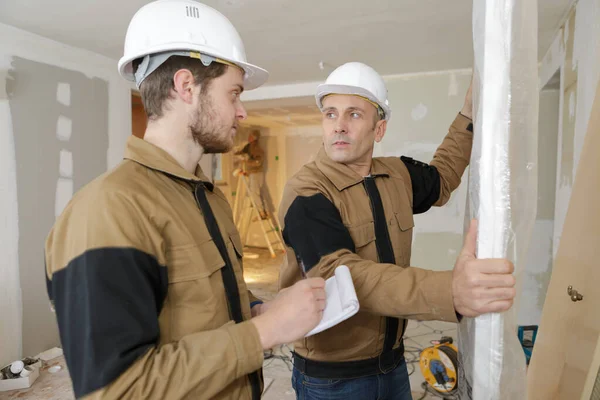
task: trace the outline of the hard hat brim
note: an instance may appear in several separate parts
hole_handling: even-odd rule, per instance
[[[363,97],[379,105],[383,110],[385,114],[385,121],[389,120],[391,116],[391,109],[387,104],[383,104],[369,91],[363,88],[355,86],[334,84],[322,84],[317,87],[317,91],[315,97],[317,105],[321,111],[323,107],[322,101],[325,96],[333,94],[352,95]]]
[[[193,45],[189,43],[171,43],[168,45],[162,45],[147,49],[143,53],[130,55],[127,57],[123,57],[119,60],[118,67],[119,74],[124,78],[129,81],[135,82],[135,78],[132,64],[134,60],[145,57],[146,55],[176,50],[198,52],[222,59],[238,66],[244,70],[244,90],[250,90],[255,89],[263,85],[268,80],[269,74],[265,69],[249,63],[235,60],[217,53],[213,50],[204,46],[198,45]]]

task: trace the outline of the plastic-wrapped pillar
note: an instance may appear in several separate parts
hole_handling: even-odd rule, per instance
[[[473,94],[475,134],[471,161],[466,219],[476,218],[479,222],[477,245],[477,258],[507,258],[514,262],[518,291],[528,245],[536,213],[537,193],[537,126],[539,97],[537,71],[537,0],[474,0],[473,14],[474,66]],[[516,313],[519,295],[512,309],[504,314],[487,314],[474,319],[464,318],[458,328],[460,365],[459,388],[461,400],[517,400],[526,398],[526,364],[523,350],[517,338]]]

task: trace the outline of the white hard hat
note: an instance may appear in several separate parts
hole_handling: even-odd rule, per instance
[[[172,55],[185,55],[201,59],[206,66],[215,61],[240,67],[244,72],[244,89],[254,89],[265,83],[268,77],[268,71],[247,62],[244,45],[236,29],[227,18],[215,9],[192,0],[159,0],[143,6],[133,17],[129,25],[125,41],[124,54],[118,64],[119,73],[127,80],[135,81],[138,87],[145,78]],[[132,62],[140,57],[144,59],[138,70],[143,70],[134,75]]]
[[[331,94],[344,94],[360,96],[377,106],[382,110],[385,120],[389,120],[391,116],[391,109],[387,97],[387,91],[384,80],[374,69],[367,65],[359,62],[349,62],[335,69],[328,77],[325,83],[318,86],[315,97],[319,108],[323,109],[322,99]]]

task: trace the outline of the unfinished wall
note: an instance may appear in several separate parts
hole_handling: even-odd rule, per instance
[[[392,109],[392,116],[384,140],[375,147],[375,156],[398,156],[405,155],[424,162],[430,162],[436,149],[441,143],[448,131],[450,125],[462,107],[471,77],[471,71],[467,70],[386,77],[389,98]],[[448,270],[453,268],[458,253],[462,246],[462,238],[466,197],[467,171],[463,177],[463,183],[452,196],[450,201],[443,207],[430,209],[427,213],[415,216],[414,236],[411,265],[434,270]]]
[[[52,225],[73,193],[90,180],[121,161],[125,142],[131,131],[130,85],[121,79],[116,72],[116,61],[85,51],[73,48],[5,25],[0,24],[0,203],[0,220],[4,221],[0,235],[0,309],[2,320],[0,327],[0,364],[5,364],[23,355],[32,356],[50,347],[59,345],[55,316],[51,313],[46,292],[43,251],[45,239]]]
[[[553,262],[553,252],[552,245],[554,226],[556,176],[559,117],[559,105],[560,95],[558,89],[540,91],[539,114],[538,160],[538,189],[537,212],[522,277],[522,290],[516,322],[520,325],[535,325],[539,324],[547,290],[551,275]]]
[[[43,244],[50,228],[61,213],[75,191],[107,169],[106,151],[108,147],[108,82],[97,78],[87,78],[81,73],[14,57],[6,86],[12,120],[17,167],[17,194],[19,209],[19,254],[20,276],[23,304],[23,348],[28,355],[33,350],[48,348],[56,343],[56,335],[39,335],[38,326],[52,326],[56,318],[49,311],[43,276]]]
[[[2,342],[0,349],[0,367],[20,356],[22,351],[22,305],[19,266],[19,229],[17,187],[17,166],[10,108],[6,92],[6,77],[10,66],[0,58],[0,252],[2,256],[0,260],[0,316],[2,323],[0,323],[0,338]]]
[[[571,195],[572,188],[594,97],[594,91],[600,78],[600,0],[579,0],[575,8],[571,10],[565,23],[560,29],[552,45],[543,58],[540,68],[540,89],[547,85],[558,86],[557,91],[542,91],[540,98],[540,114],[539,149],[540,163],[539,171],[540,175],[537,219],[535,224],[524,277],[524,292],[518,315],[518,324],[539,324],[548,285],[551,276],[553,259],[558,248]],[[542,178],[550,175],[546,169],[555,168],[554,184]],[[552,126],[556,122],[558,130]],[[551,137],[556,134],[557,140]],[[549,154],[554,151],[556,156]]]
[[[559,70],[560,76],[560,122],[558,146],[555,218],[555,226],[553,238],[554,256],[558,246],[567,210],[577,166],[590,115],[596,85],[600,78],[600,0],[579,0],[557,35],[551,47],[543,58],[540,69],[540,86],[544,86]]]

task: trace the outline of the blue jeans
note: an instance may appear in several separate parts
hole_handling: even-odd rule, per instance
[[[353,379],[325,379],[309,377],[294,368],[292,378],[292,385],[295,391],[298,400],[403,400],[412,400],[409,378],[406,364],[403,359],[396,368],[388,373]]]

